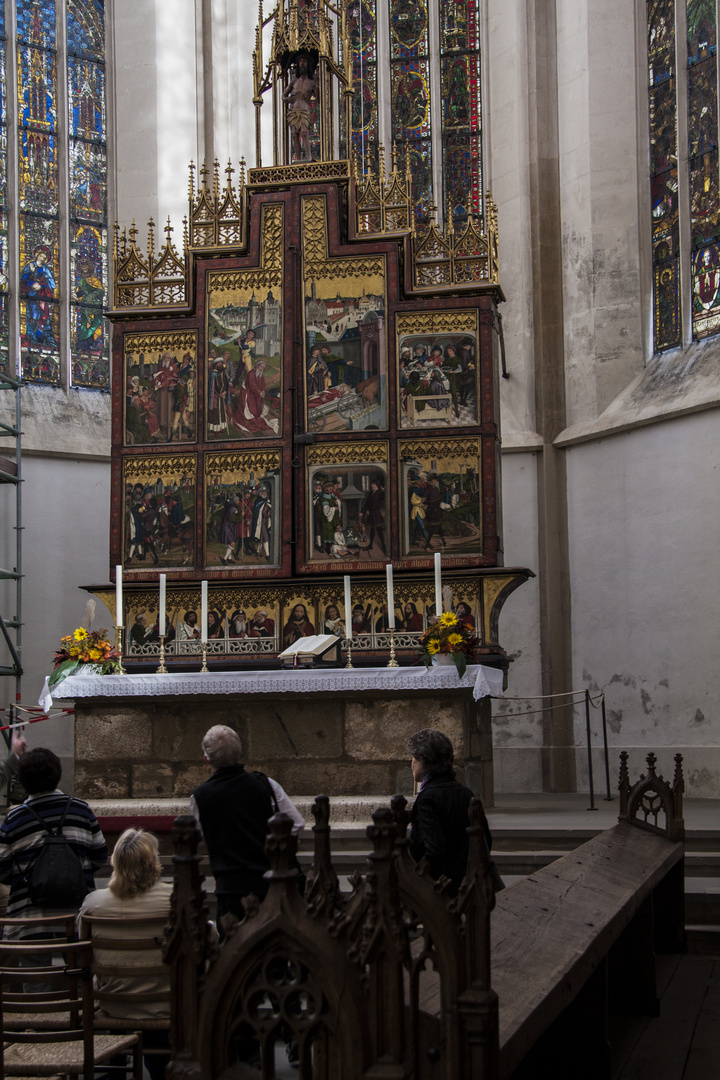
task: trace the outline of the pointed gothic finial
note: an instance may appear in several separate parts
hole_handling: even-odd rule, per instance
[[[228,160],[228,163],[224,171],[227,178],[226,187],[226,191],[231,194],[232,191],[232,175],[234,174],[235,170],[232,165],[230,160]]]
[[[450,200],[448,200],[448,204],[446,228],[446,235],[451,238],[454,236],[454,212],[452,204]]]
[[[246,179],[246,162],[244,157],[241,157],[240,162],[239,187],[240,191],[242,191],[245,185]]]
[[[207,190],[207,176],[208,170],[204,161],[199,170],[200,184],[200,188],[204,194]]]
[[[674,768],[673,786],[674,791],[680,789],[684,790],[683,761],[683,754],[677,753],[674,758],[675,770]]]
[[[153,218],[151,217],[148,223],[148,260],[152,259],[154,252],[154,238],[155,224]]]
[[[128,242],[127,232],[125,228],[123,228],[121,236],[122,257],[125,258],[127,257],[127,240]]]
[[[628,815],[628,803],[630,787],[628,768],[628,751],[622,751],[620,755],[620,765],[618,787],[620,800],[619,805],[618,822],[627,821]]]
[[[393,140],[391,152],[391,168],[392,174],[394,177],[397,173],[397,147],[396,142],[397,141]]]
[[[195,184],[194,180],[195,168],[193,161],[191,161],[189,168],[189,200],[191,207],[194,200],[195,192]]]
[[[656,766],[657,758],[655,753],[651,751],[646,758],[648,768],[648,772],[650,776],[655,777],[656,773]]]
[[[219,199],[219,162],[217,158],[215,158],[213,164],[213,197],[216,205]]]
[[[385,163],[384,156],[385,152],[383,144],[379,144],[378,149],[379,171],[379,180],[382,196],[382,189],[384,188],[386,176],[385,169]]]
[[[113,231],[114,238],[113,239],[113,258],[115,262],[117,262],[119,251],[119,237],[120,233],[119,224],[117,220],[115,220]]]
[[[407,808],[408,804],[407,800],[404,796],[399,794],[392,797],[390,806],[395,818],[397,830],[397,841],[405,840],[407,836],[407,832],[410,822],[411,814]]]
[[[187,214],[183,218],[183,250],[186,255],[189,245],[188,221]]]
[[[292,819],[285,813],[276,813],[268,822],[269,834],[266,838],[265,851],[270,867],[267,877],[269,881],[271,891],[278,886],[287,893],[297,894],[296,880],[299,873],[297,866],[296,855],[298,842],[297,837],[292,834]]]
[[[133,218],[129,232],[129,235],[131,247],[136,247],[135,243],[138,229],[137,231],[136,224]]]

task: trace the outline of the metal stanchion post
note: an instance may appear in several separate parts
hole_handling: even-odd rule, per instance
[[[595,811],[598,809],[594,803],[594,790],[593,775],[592,752],[591,726],[590,723],[590,694],[586,688],[585,694],[586,729],[588,760],[589,783],[590,791],[590,804],[589,811]]]
[[[611,788],[607,731],[605,696],[603,691],[601,702],[601,711],[604,746],[605,767],[606,781],[606,793],[605,801],[612,801]]]

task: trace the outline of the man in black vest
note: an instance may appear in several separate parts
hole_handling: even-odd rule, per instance
[[[268,834],[268,820],[276,811],[288,814],[293,819],[293,833],[297,834],[304,826],[305,821],[279,784],[260,773],[248,772],[242,762],[242,741],[234,730],[224,725],[216,725],[208,730],[202,741],[204,759],[214,770],[212,776],[194,791],[191,800],[191,809],[199,824],[207,846],[216,888],[218,927],[223,914],[231,912],[240,919],[244,918],[243,897],[253,894],[262,900],[268,887],[263,875],[270,868],[265,852],[265,841]]]

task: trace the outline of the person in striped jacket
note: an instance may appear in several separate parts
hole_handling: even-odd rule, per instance
[[[0,828],[0,880],[11,885],[7,913],[9,918],[76,913],[77,909],[54,908],[40,910],[31,900],[28,889],[28,878],[47,832],[43,825],[50,827],[58,824],[69,798],[70,802],[63,827],[63,834],[81,861],[88,891],[95,890],[94,871],[105,863],[108,853],[104,838],[94,814],[87,803],[80,799],[66,796],[58,787],[62,772],[59,758],[48,748],[35,748],[24,753],[18,763],[17,775],[28,796],[23,803],[10,809]],[[14,927],[5,929],[5,937],[27,937],[31,931]]]

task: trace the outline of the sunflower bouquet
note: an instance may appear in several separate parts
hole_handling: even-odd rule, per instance
[[[474,629],[470,623],[464,623],[452,612],[446,611],[424,632],[421,644],[421,661],[429,668],[437,657],[448,656],[457,668],[459,679],[463,676],[466,670],[468,658],[472,659],[477,641]]]
[[[74,674],[85,665],[89,665],[95,674],[111,674],[120,671],[120,655],[106,636],[107,632],[104,628],[94,631],[79,627],[71,634],[61,638],[60,648],[54,655],[54,670],[49,679],[49,686],[53,687],[70,675]]]

